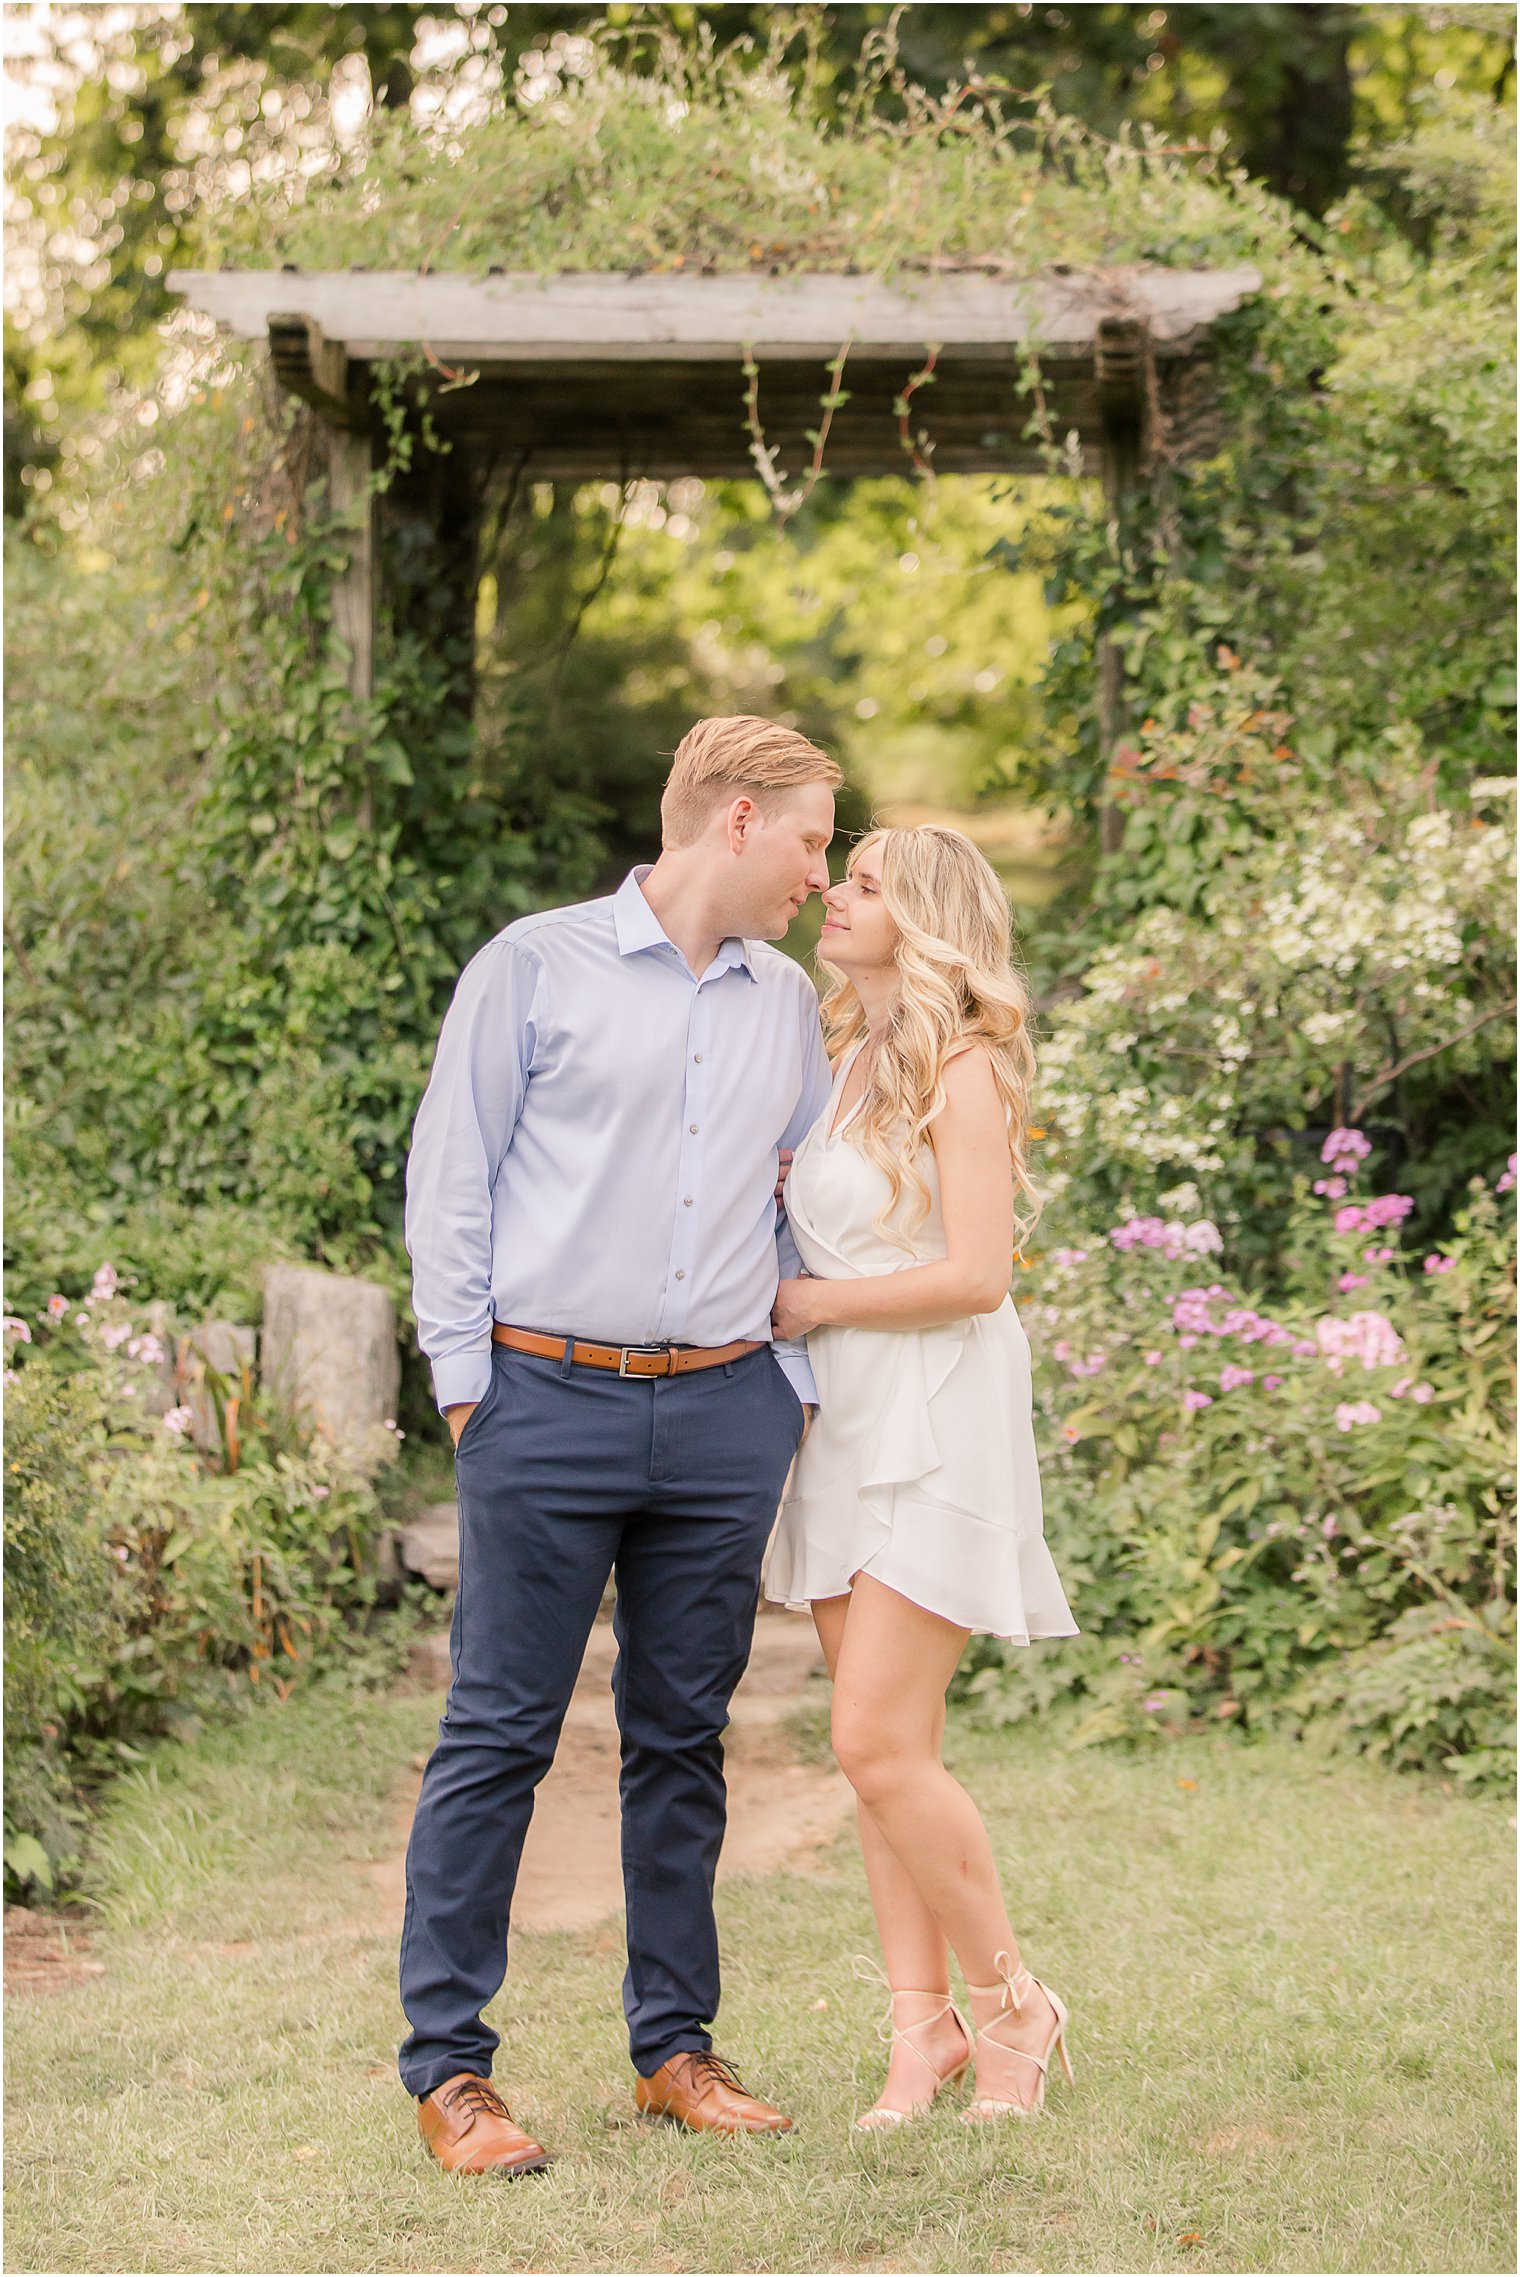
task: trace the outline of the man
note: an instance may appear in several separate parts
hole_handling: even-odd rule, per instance
[[[448,1699],[409,1841],[400,1995],[411,2027],[399,2059],[427,2148],[449,2169],[525,2174],[548,2163],[488,2081],[498,2038],[480,2015],[504,1979],[511,1898],[536,1786],[548,1769],[606,1580],[616,1572],[616,1666],[628,1959],[624,1996],[639,2109],[704,2130],[775,2133],[791,2125],[711,2050],[720,1975],[712,1894],[726,1811],[721,1734],[751,1647],[762,1553],[814,1392],[804,1349],[774,1351],[768,1322],[779,1276],[801,1269],[775,1198],[778,1158],[815,1120],[829,1089],[814,992],[802,969],[771,947],[826,876],[839,767],[803,737],[754,717],[700,721],[677,748],[662,802],[663,852],[610,897],[517,921],[485,946],[461,975],[414,1131],[405,1214],[419,1333],[455,1443],[461,1538]]]

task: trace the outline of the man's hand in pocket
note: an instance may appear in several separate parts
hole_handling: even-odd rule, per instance
[[[479,1402],[451,1404],[445,1411],[445,1417],[452,1435],[453,1444],[457,1448],[462,1432]]]

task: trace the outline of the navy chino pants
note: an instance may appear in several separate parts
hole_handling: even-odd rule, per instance
[[[628,1951],[624,1998],[634,2068],[646,2077],[677,2052],[707,2048],[721,1988],[712,1892],[727,1817],[721,1734],[751,1647],[762,1559],[804,1413],[769,1345],[728,1365],[659,1380],[618,1375],[492,1346],[491,1385],[465,1425],[456,1454],[462,1549],[451,1639],[452,1678],[436,1749],[428,1761],[410,1840],[399,1988],[410,2031],[399,2053],[402,2082],[419,2097],[461,2071],[488,2077],[499,2036],[481,2018],[505,1977],[511,1901],[536,1788],[550,1765],[608,1574],[616,1573],[614,1694],[621,1737],[622,1844]]]

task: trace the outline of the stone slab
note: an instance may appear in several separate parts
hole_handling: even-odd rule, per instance
[[[393,1434],[383,1427],[394,1420],[401,1382],[394,1305],[385,1290],[364,1279],[331,1274],[316,1268],[280,1264],[269,1267],[265,1281],[261,1379],[266,1392],[290,1407],[366,1468],[378,1468],[393,1446]]]

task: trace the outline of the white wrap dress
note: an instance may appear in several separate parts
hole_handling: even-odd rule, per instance
[[[1033,1435],[1029,1341],[1010,1297],[994,1311],[919,1331],[824,1327],[808,1335],[808,1350],[819,1393],[819,1410],[794,1465],[764,1569],[764,1596],[799,1610],[818,1599],[844,1594],[861,1571],[957,1626],[1017,1642],[1079,1634],[1043,1536],[1041,1488]],[[830,1136],[830,1128],[853,1055],[840,1064],[829,1104],[796,1153],[786,1188],[787,1212],[804,1266],[811,1274],[834,1280],[893,1272],[947,1256],[935,1157],[926,1146],[918,1164],[931,1196],[928,1215],[913,1232],[911,1254],[876,1231],[872,1222],[888,1198],[888,1180],[847,1135],[859,1108]],[[911,1188],[897,1206],[905,1217]]]

